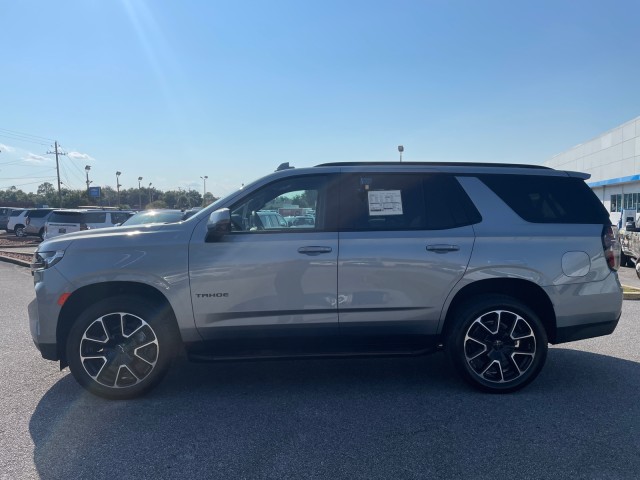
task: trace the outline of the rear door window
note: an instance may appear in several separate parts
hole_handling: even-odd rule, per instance
[[[342,231],[427,230],[438,230],[449,229],[480,222],[480,215],[454,177],[450,175],[440,174],[376,174],[350,174],[345,177],[341,191],[340,225]]]

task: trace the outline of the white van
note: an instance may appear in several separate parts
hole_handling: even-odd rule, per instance
[[[115,210],[94,210],[77,209],[73,210],[57,210],[53,211],[45,225],[44,239],[48,239],[65,234],[85,230],[112,227],[122,223],[134,214],[130,211]]]

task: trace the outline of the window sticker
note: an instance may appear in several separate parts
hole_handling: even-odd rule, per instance
[[[372,191],[368,191],[369,214],[370,216],[379,215],[403,215],[401,192],[400,190],[382,190]]]

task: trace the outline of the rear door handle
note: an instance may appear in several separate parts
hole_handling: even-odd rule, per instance
[[[332,253],[332,248],[328,246],[307,246],[298,248],[298,252],[302,254],[309,255],[318,255],[326,253]]]
[[[432,245],[428,245],[426,248],[427,251],[429,251],[437,253],[446,253],[450,252],[459,251],[460,249],[461,248],[457,245],[445,244],[436,244]]]

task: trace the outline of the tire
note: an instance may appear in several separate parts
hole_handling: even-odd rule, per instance
[[[461,377],[474,387],[486,392],[495,393],[504,393],[516,391],[524,387],[534,380],[540,372],[546,360],[548,345],[546,332],[539,318],[531,309],[512,297],[501,295],[488,295],[472,298],[454,312],[454,324],[446,339],[446,353]]]
[[[633,260],[632,262],[632,257],[629,256],[622,252],[621,254],[621,258],[620,263],[621,267],[628,267],[632,268],[635,266]]]
[[[620,267],[626,267],[628,259],[626,254],[623,253],[625,252],[621,252],[620,259]]]
[[[639,279],[640,279],[640,261],[636,261],[635,268],[636,273]]]
[[[108,399],[129,399],[144,395],[157,385],[167,372],[180,344],[180,335],[172,316],[140,297],[125,295],[122,295],[101,300],[83,311],[71,328],[66,343],[66,355],[71,372],[80,385],[92,393]]]
[[[19,237],[23,237],[27,235],[26,234],[24,230],[26,228],[22,225],[16,225],[16,227],[14,229],[15,236]]]
[[[44,241],[44,232],[45,234],[44,228],[41,228],[38,234],[39,238],[43,241]]]

